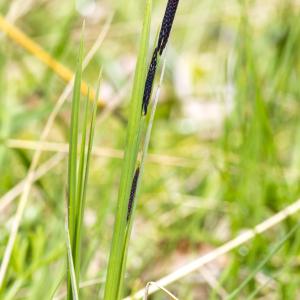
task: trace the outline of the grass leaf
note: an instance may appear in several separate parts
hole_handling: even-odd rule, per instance
[[[78,288],[76,277],[74,264],[73,262],[72,245],[71,247],[70,233],[68,228],[69,226],[67,220],[66,222],[66,227],[65,225],[66,235],[67,252],[68,256],[68,267],[70,275],[70,281],[71,285],[72,293],[73,300],[77,300],[79,299]]]
[[[130,105],[130,113],[127,132],[125,151],[118,200],[115,224],[112,243],[109,260],[104,297],[105,300],[115,300],[120,299],[122,292],[122,281],[121,277],[123,265],[123,251],[125,244],[126,235],[127,215],[128,203],[134,171],[135,171],[141,135],[141,112],[143,91],[147,68],[147,57],[149,46],[150,25],[151,21],[152,0],[148,0],[146,6],[139,52],[136,68],[132,94]]]
[[[249,275],[239,286],[239,287],[232,292],[226,299],[227,300],[232,300],[236,298],[237,296],[243,289],[254,277],[264,266],[269,260],[271,257],[277,253],[288,239],[299,229],[300,225],[300,223],[297,223],[282,239],[278,242],[268,254],[257,266]]]

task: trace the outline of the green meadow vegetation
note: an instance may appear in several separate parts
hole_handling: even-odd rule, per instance
[[[219,299],[300,299],[300,184],[300,4],[298,0],[230,0],[226,1],[204,0],[117,0],[113,1],[1,0],[0,8],[0,300],[31,299],[102,299],[106,300],[137,299],[151,300],[176,299],[186,300]]]

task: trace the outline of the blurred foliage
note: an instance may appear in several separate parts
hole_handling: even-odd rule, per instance
[[[274,214],[300,197],[300,159],[299,87],[300,63],[300,4],[298,0],[235,1],[184,0],[180,4],[167,57],[167,72],[150,143],[150,153],[185,158],[190,165],[169,165],[165,162],[155,163],[149,159],[146,165],[134,230],[130,245],[126,288],[128,293],[143,287],[147,281],[156,279],[195,257],[201,255]],[[0,299],[49,299],[59,285],[58,294],[64,290],[62,282],[66,264],[64,232],[66,178],[66,159],[39,180],[33,188],[17,239],[5,284],[0,295]],[[38,140],[45,123],[65,84],[52,72],[8,38],[0,34],[0,139],[0,191],[2,196],[25,177],[33,151],[6,147],[8,139]],[[84,73],[84,78],[93,85],[97,79],[99,67],[103,66],[103,97],[109,102],[132,78],[141,28],[142,4],[137,0],[104,1],[98,1],[86,18],[85,48],[89,49],[101,30],[106,19],[115,11],[112,26],[104,43]],[[121,160],[116,158],[93,156],[87,198],[84,237],[84,252],[81,281],[104,277],[111,239],[120,173]],[[83,16],[74,8],[73,1],[43,0],[25,1],[1,0],[0,10],[3,15],[9,14],[13,4],[17,3],[22,14],[15,17],[15,24],[67,67],[75,69]],[[269,261],[240,295],[243,300],[259,287],[256,298],[273,299],[300,299],[299,257],[300,233],[296,233]],[[298,220],[294,217],[210,265],[211,273],[228,293],[237,287],[267,254],[269,250]],[[124,149],[125,123],[113,114],[102,120],[100,111],[96,125],[95,145],[111,149]],[[169,287],[180,299],[220,299],[219,293],[198,272]],[[11,223],[18,203],[17,199],[0,212],[0,259],[4,252]],[[66,142],[70,115],[70,104],[66,103],[49,136],[50,142]],[[152,37],[153,42],[166,1],[155,1]],[[102,284],[82,288],[82,299],[95,299]],[[130,89],[122,99],[118,112],[127,120]],[[165,299],[163,293],[157,293],[149,299]],[[45,151],[42,163],[54,154]]]

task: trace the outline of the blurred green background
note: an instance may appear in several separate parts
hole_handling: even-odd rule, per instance
[[[256,225],[298,199],[300,192],[300,101],[300,2],[296,0],[279,0],[251,1],[181,0],[168,48],[166,74],[154,125],[130,247],[126,283],[126,294],[132,293],[196,257],[212,250],[237,235],[245,229]],[[111,238],[121,167],[120,152],[124,147],[126,119],[143,13],[144,1],[129,0],[85,2],[75,5],[74,1],[42,0],[0,0],[0,12],[64,65],[75,71],[83,18],[86,22],[84,32],[85,50],[89,49],[100,33],[106,21],[114,13],[112,24],[104,41],[84,73],[84,79],[93,86],[97,80],[99,69],[103,68],[102,96],[108,105],[116,98],[119,103],[114,112],[98,114],[95,136],[95,146],[100,147],[99,153],[92,158],[85,219],[82,281],[98,280],[82,290],[82,299],[96,299],[103,285]],[[59,77],[8,37],[0,32],[0,194],[0,261],[3,255],[19,199],[4,202],[7,193],[26,176],[34,151],[22,145],[22,141],[38,141],[44,126],[65,85]],[[58,285],[57,296],[64,292],[64,285],[60,284],[65,273],[66,261],[64,227],[67,156],[35,183],[19,230],[4,286],[0,293],[0,299],[51,299]],[[259,263],[298,219],[294,217],[276,227],[169,287],[179,299],[225,299]],[[268,262],[256,275],[237,299],[245,299],[257,290],[253,299],[300,299],[300,234],[298,231]],[[61,111],[48,137],[47,142],[64,143],[68,141],[70,106],[68,101]],[[152,31],[153,43],[167,1],[157,0],[154,4]],[[54,156],[54,151],[45,151],[39,166]],[[163,293],[159,292],[148,299],[169,299]]]

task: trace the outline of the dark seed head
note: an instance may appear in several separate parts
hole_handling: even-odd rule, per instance
[[[153,84],[155,77],[157,66],[157,58],[158,50],[157,47],[154,51],[151,61],[148,71],[145,84],[143,97],[142,108],[144,115],[146,115],[151,95]]]
[[[128,203],[127,217],[127,221],[129,220],[131,213],[133,205],[136,192],[137,186],[139,175],[140,170],[139,167],[138,167],[135,172],[132,182],[131,188],[130,195]]]
[[[163,51],[165,48],[167,44],[170,34],[175,16],[177,9],[179,1],[180,0],[169,0],[168,2],[162,24],[159,36],[158,43],[159,54],[162,55]]]
[[[146,79],[144,90],[142,106],[142,112],[145,116],[147,113],[148,107],[150,100],[151,95],[157,67],[158,52],[161,56],[167,44],[170,34],[175,16],[178,6],[179,0],[168,0],[167,6],[165,12],[160,31],[158,41],[157,47],[155,49],[151,60]]]

